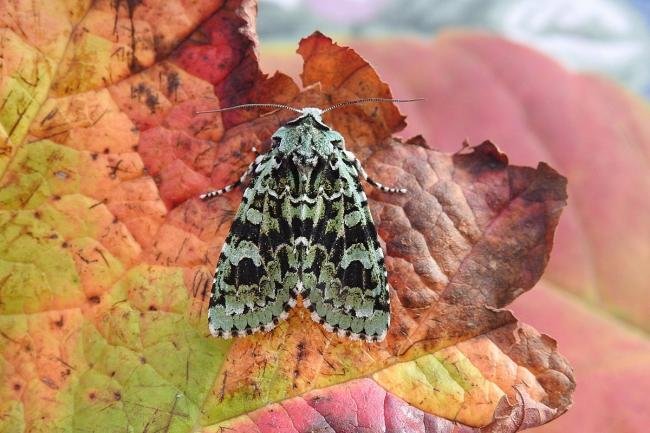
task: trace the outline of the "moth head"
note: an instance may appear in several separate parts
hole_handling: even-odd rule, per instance
[[[303,116],[310,116],[317,120],[322,120],[322,116],[323,110],[318,108],[312,107],[307,107],[300,110]]]
[[[307,107],[299,110],[301,114],[300,116],[287,122],[286,125],[296,125],[301,123],[309,119],[313,120],[313,125],[322,130],[327,131],[332,130],[328,125],[323,122],[322,116],[323,110],[318,108],[312,107]]]

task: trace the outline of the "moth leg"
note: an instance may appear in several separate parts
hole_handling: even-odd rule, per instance
[[[352,152],[348,151],[343,151],[348,159],[348,161],[354,164],[361,177],[371,185],[379,189],[384,192],[393,193],[399,193],[403,194],[409,192],[404,188],[395,188],[386,186],[380,183],[369,177],[365,170],[362,166],[360,162]]]
[[[221,195],[230,191],[244,182],[253,171],[259,162],[259,153],[258,156],[248,167],[247,169],[238,180],[233,183],[226,186],[221,189],[216,190],[204,193],[199,196],[201,200],[205,201],[217,196]],[[258,151],[254,150],[256,153]]]
[[[366,175],[364,178],[368,183],[384,192],[395,193],[399,193],[404,194],[408,192],[407,189],[403,188],[396,188],[388,187],[378,182],[371,178]]]

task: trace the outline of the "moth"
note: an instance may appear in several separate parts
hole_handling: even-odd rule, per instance
[[[243,336],[274,329],[297,303],[300,296],[312,319],[329,331],[354,340],[381,341],[385,338],[390,322],[390,301],[384,257],[360,179],[387,193],[407,193],[405,189],[387,187],[370,178],[355,155],[346,149],[343,136],[323,122],[322,114],[346,105],[369,102],[406,102],[414,100],[393,100],[381,98],[369,98],[344,102],[325,109],[311,107],[299,109],[279,104],[247,104],[195,113],[219,112],[234,109],[260,107],[292,110],[300,114],[282,126],[272,136],[272,147],[267,153],[259,154],[237,181],[220,189],[199,195],[201,200],[210,200],[250,180],[221,251],[213,280],[208,312],[209,330],[213,336],[224,338]]]

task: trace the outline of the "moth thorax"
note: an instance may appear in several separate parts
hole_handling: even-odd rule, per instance
[[[320,120],[323,112],[323,110],[319,108],[313,107],[306,107],[301,110],[303,114],[311,115],[313,117],[319,120]]]

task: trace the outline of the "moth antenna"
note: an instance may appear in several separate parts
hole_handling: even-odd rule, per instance
[[[239,109],[256,108],[269,108],[284,109],[289,110],[300,113],[302,112],[298,109],[283,104],[263,103],[250,103],[248,104],[242,104],[229,107],[222,108],[210,110],[200,111],[194,111],[194,115],[200,114],[222,112],[229,111]]]
[[[325,109],[321,112],[323,113],[346,106],[350,105],[363,103],[370,102],[389,102],[400,103],[407,102],[424,101],[424,98],[404,99],[379,98],[365,98],[363,99],[347,101],[336,104]]]

